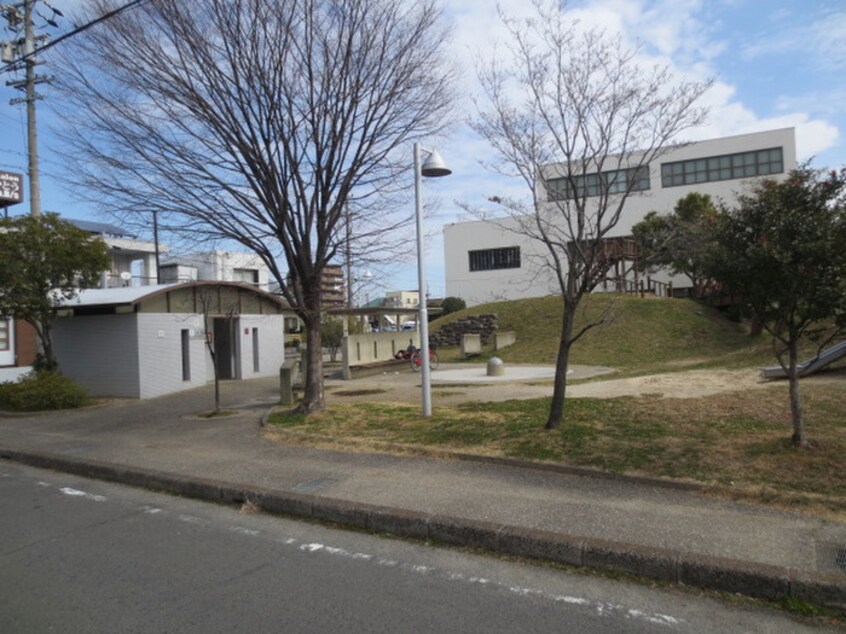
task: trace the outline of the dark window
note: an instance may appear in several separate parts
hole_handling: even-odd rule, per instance
[[[469,265],[470,271],[479,271],[514,268],[520,268],[520,247],[506,247],[501,248],[471,251],[468,252],[469,256]]]
[[[252,328],[252,339],[253,361],[253,371],[257,373],[260,371],[260,360],[259,339],[259,335],[258,328]]]
[[[662,187],[669,187],[777,174],[784,172],[782,148],[772,148],[768,149],[668,163],[661,165]]]
[[[612,171],[575,176],[571,178],[563,177],[550,179],[546,181],[548,200],[563,200],[586,196],[591,197],[607,194],[617,194],[635,191],[642,191],[649,190],[651,186],[648,165],[635,168]],[[575,184],[575,196],[572,194]]]

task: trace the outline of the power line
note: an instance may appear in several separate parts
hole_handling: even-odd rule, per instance
[[[29,53],[20,56],[17,60],[7,63],[4,67],[0,68],[0,72],[4,72],[15,69],[16,65],[58,44],[63,41],[123,12],[124,11],[140,4],[146,0],[132,0],[126,4],[103,15],[83,25],[79,26]]]

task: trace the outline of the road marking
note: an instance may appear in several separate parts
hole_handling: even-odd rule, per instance
[[[106,501],[106,497],[101,495],[93,494],[77,489],[70,487],[64,487],[60,489],[63,494],[74,497],[80,497],[95,500],[93,501],[101,502]]]
[[[370,554],[350,551],[343,548],[330,546],[321,543],[309,542],[300,544],[297,549],[306,553],[318,553],[350,559],[368,560],[385,567],[394,567],[417,574],[428,575],[433,573],[438,574],[451,581],[487,587],[499,588],[520,596],[526,597],[530,596],[587,609],[602,617],[614,617],[648,622],[653,624],[672,628],[684,624],[684,620],[667,614],[653,613],[613,603],[592,600],[582,597],[567,595],[558,595],[541,590],[522,586],[513,586],[483,577],[469,576],[459,572],[443,570],[424,565],[403,563],[396,560],[378,557]],[[287,538],[281,542],[292,546],[297,543],[297,539]]]

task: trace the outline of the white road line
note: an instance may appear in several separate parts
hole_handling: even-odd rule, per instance
[[[60,489],[63,494],[74,497],[79,497],[93,500],[99,502],[106,501],[106,497],[101,495],[93,494],[77,489],[70,487],[64,487]]]

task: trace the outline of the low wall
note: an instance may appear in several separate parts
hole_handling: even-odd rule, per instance
[[[411,344],[419,348],[420,340],[418,331],[398,331],[392,332],[365,333],[344,336],[341,345],[343,368],[343,377],[348,380],[358,373],[355,369],[363,366],[382,365],[393,360],[395,353],[406,348]]]
[[[466,334],[480,334],[482,346],[487,345],[498,327],[497,315],[491,314],[481,314],[467,317],[446,324],[430,335],[430,342],[441,347],[457,347],[461,345],[462,336]]]
[[[494,333],[494,350],[500,350],[516,343],[516,333],[513,331],[499,331]]]

